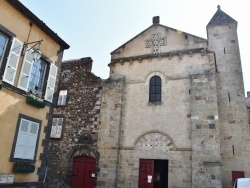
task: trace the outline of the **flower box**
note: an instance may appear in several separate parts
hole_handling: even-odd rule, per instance
[[[13,167],[13,172],[26,173],[33,173],[35,170],[35,166],[33,164],[20,162],[16,162]]]
[[[44,108],[46,104],[43,99],[40,98],[32,94],[28,94],[26,99],[26,103],[33,105],[39,108]]]

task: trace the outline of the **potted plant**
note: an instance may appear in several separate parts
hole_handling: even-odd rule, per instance
[[[26,103],[27,103],[35,106],[39,108],[44,108],[45,106],[46,105],[44,100],[39,97],[34,95],[35,94],[29,93],[27,94]]]
[[[15,164],[14,162],[13,171],[13,172],[28,173],[33,173],[35,170],[35,166],[32,164],[28,162],[16,162]]]
[[[0,90],[3,86],[2,80],[1,79],[0,82]]]

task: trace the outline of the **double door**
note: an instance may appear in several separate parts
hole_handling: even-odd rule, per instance
[[[74,188],[94,188],[95,179],[96,169],[96,161],[94,158],[90,157],[78,156],[80,157],[75,157],[73,160],[73,169],[71,183],[71,187]]]
[[[164,160],[144,159],[140,159],[139,176],[139,188],[167,188],[168,186],[168,160]]]

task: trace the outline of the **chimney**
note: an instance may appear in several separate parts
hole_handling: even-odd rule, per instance
[[[153,19],[153,24],[159,24],[160,22],[160,17],[158,16],[154,16]]]

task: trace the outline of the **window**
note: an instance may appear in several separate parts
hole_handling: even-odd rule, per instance
[[[70,76],[70,73],[64,73],[63,75],[63,79],[64,81],[68,81]]]
[[[150,80],[149,98],[149,102],[154,102],[161,101],[161,78],[158,76],[153,76]]]
[[[11,159],[15,160],[16,159],[21,160],[19,159],[28,160],[35,160],[36,153],[38,141],[40,130],[41,121],[27,116],[21,114],[19,117],[17,125],[15,138],[13,144],[12,150]]]
[[[67,94],[67,90],[60,90],[59,93],[57,105],[59,106],[63,106],[66,105]]]
[[[28,90],[37,95],[41,97],[42,95],[42,91],[44,79],[45,74],[47,65],[43,60],[39,60],[37,61],[33,61],[33,64],[31,70],[31,74],[30,74]]]
[[[53,121],[51,131],[50,138],[61,138],[62,129],[63,123],[63,118],[53,118]]]
[[[33,61],[32,51],[33,53],[33,51],[34,50],[30,49],[26,51],[22,65],[21,71],[19,76],[18,83],[17,87],[27,92],[30,91],[34,94],[40,97],[42,97],[44,93],[43,91],[43,87],[45,80],[45,75],[47,71],[47,65],[51,65],[50,66],[47,83],[45,95],[44,99],[50,102],[52,102],[54,92],[57,73],[58,68],[53,64],[46,63],[45,61],[41,59],[37,61]]]
[[[5,51],[7,43],[8,43],[8,37],[3,34],[0,32],[0,67],[1,67]]]
[[[20,59],[23,47],[23,43],[17,39],[13,33],[4,27],[0,24],[0,76],[2,76],[2,80],[7,83],[13,86],[16,86],[15,80],[18,75],[18,79],[17,88],[18,88],[26,92],[31,91],[36,95],[40,97],[44,97],[45,101],[52,102],[56,83],[57,71],[58,69],[56,65],[52,63],[46,62],[42,60],[34,62],[33,60],[32,49],[26,48],[22,63]]]

